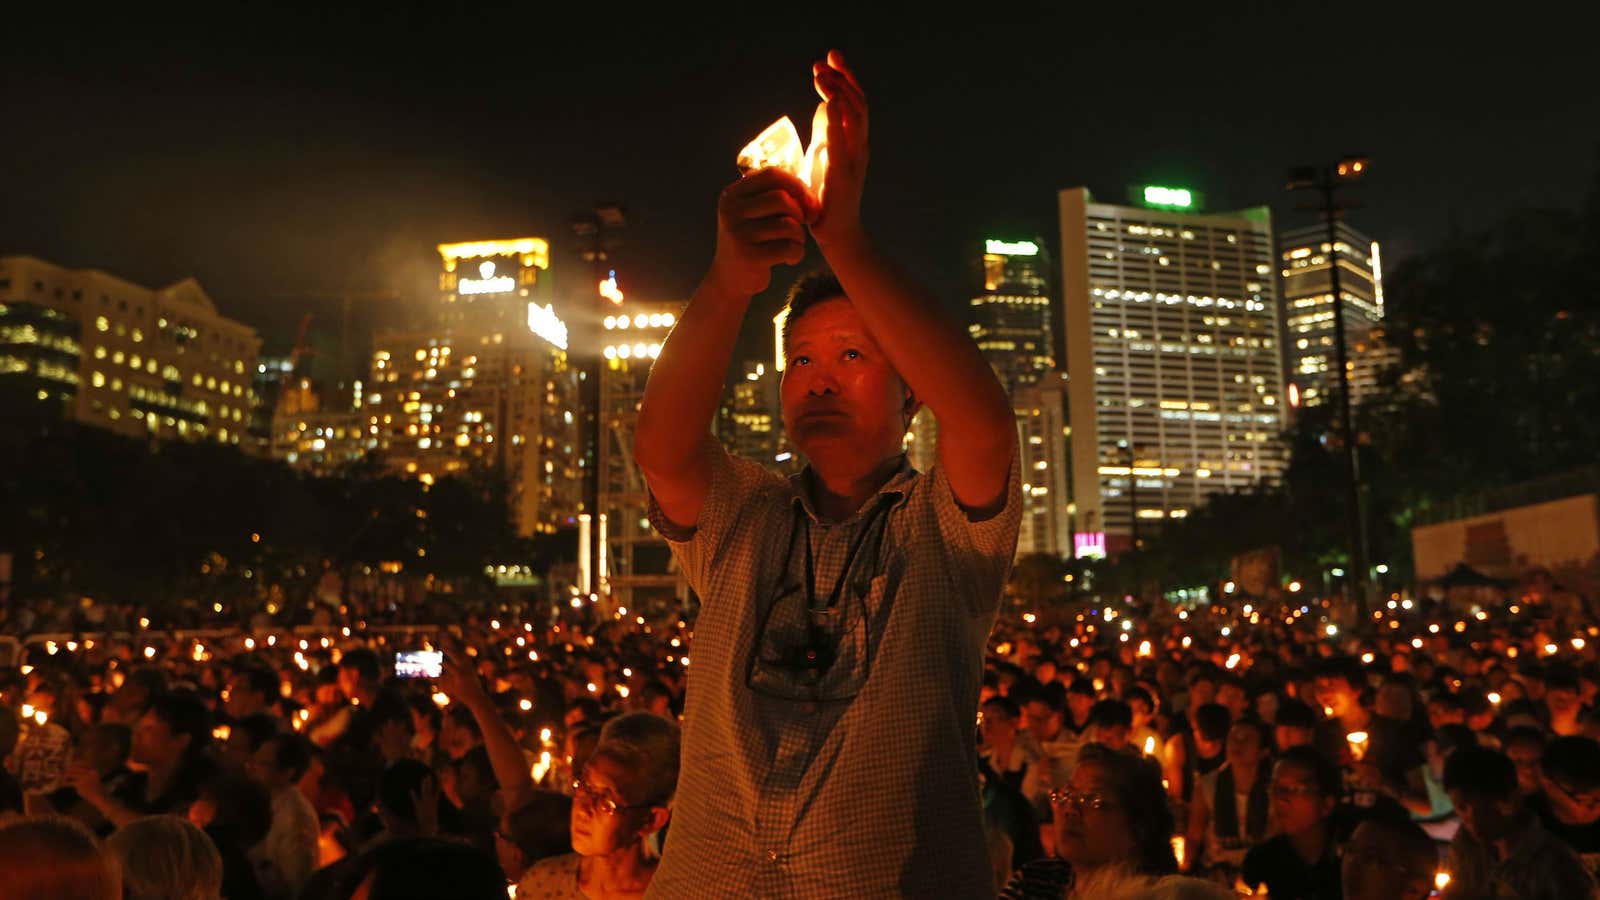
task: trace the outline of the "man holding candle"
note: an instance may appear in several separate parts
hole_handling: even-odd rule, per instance
[[[717,251],[709,272],[655,363],[638,420],[634,453],[650,489],[653,517],[702,601],[686,695],[682,779],[663,861],[649,889],[652,897],[764,896],[785,897],[994,896],[995,884],[985,851],[977,780],[975,723],[985,647],[1021,522],[1014,416],[999,383],[971,340],[937,311],[937,303],[882,257],[863,229],[859,209],[867,159],[867,104],[859,83],[836,52],[812,70],[826,109],[827,173],[819,201],[800,179],[775,168],[756,171],[722,192]],[[808,227],[838,280],[804,280],[790,300],[781,397],[786,428],[810,466],[790,481],[730,455],[708,434],[735,341],[750,299],[768,286],[772,266],[802,260]],[[926,475],[909,468],[901,448],[911,418],[925,402],[940,419],[939,461]]]

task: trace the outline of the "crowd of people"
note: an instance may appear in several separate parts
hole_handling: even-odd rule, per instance
[[[273,898],[424,897],[642,897],[665,848],[678,769],[679,716],[690,659],[691,623],[614,612],[598,624],[556,621],[498,603],[414,632],[369,627],[348,608],[328,624],[200,638],[147,627],[30,642],[0,676],[0,820],[0,897]],[[1231,602],[1151,609],[1120,601],[1005,615],[993,634],[980,705],[975,758],[997,891],[1005,898],[1138,896],[1134,889],[1296,898],[1593,897],[1600,860],[1600,669],[1591,620],[1528,596],[1481,607],[1412,599],[1382,605],[1360,624],[1338,605]],[[396,678],[395,652],[439,649],[445,660],[436,678]]]

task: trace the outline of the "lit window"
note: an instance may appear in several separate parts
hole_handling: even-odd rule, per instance
[[[103,316],[96,318],[96,327],[98,331],[105,332],[109,330],[109,322],[107,318]]]

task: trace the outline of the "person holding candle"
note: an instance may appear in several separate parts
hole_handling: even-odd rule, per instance
[[[885,257],[862,223],[860,208],[869,151],[867,95],[838,52],[813,66],[814,85],[823,99],[828,163],[820,194],[781,168],[755,170],[722,192],[716,258],[653,367],[638,418],[633,450],[650,492],[651,516],[702,602],[685,700],[684,779],[664,857],[651,888],[652,897],[992,896],[995,885],[985,846],[977,780],[976,717],[984,654],[1020,529],[1021,495],[1014,412],[992,369],[967,334],[938,312],[938,302]],[[792,292],[784,328],[781,403],[786,430],[809,464],[792,480],[730,455],[709,433],[738,331],[753,296],[769,286],[773,266],[801,262],[808,228],[834,274],[804,278]],[[941,423],[937,462],[926,475],[911,468],[902,449],[911,419],[925,403]]]

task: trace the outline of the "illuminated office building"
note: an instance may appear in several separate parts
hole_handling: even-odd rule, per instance
[[[615,291],[602,322],[603,361],[599,389],[599,436],[597,454],[599,513],[589,526],[598,530],[598,559],[591,562],[593,592],[610,595],[612,605],[642,612],[661,612],[679,609],[689,596],[687,584],[674,565],[666,540],[653,530],[648,520],[648,496],[643,478],[632,456],[638,415],[651,365],[659,355],[662,343],[684,308],[682,303],[657,303],[629,300]],[[580,583],[585,562],[580,555]]]
[[[1013,392],[1011,396],[1018,427],[1023,503],[1023,509],[1016,555],[1047,554],[1061,559],[1072,558],[1073,548],[1070,515],[1069,427],[1067,421],[1067,381],[1064,373],[1053,372]]]
[[[1035,240],[1010,242],[990,239],[986,241],[982,262],[982,288],[970,301],[971,322],[969,332],[1009,393],[1036,382],[1056,366],[1052,340],[1048,255]]]
[[[779,397],[780,375],[762,362],[746,362],[742,375],[726,394],[719,411],[717,434],[729,452],[749,458],[770,468],[782,462],[777,457],[785,451],[786,444]]]
[[[325,476],[339,474],[364,459],[370,441],[369,416],[361,407],[361,382],[357,382],[354,397],[344,397],[342,402],[326,403],[309,378],[295,378],[291,375],[273,386],[276,402],[269,428],[271,456],[308,473]]]
[[[1067,355],[1073,497],[1079,556],[1119,551],[1168,520],[1185,518],[1212,494],[1277,482],[1287,463],[1282,440],[1284,393],[1277,315],[1276,264],[1269,210],[1263,207],[1234,212],[1204,213],[1187,189],[1148,187],[1136,193],[1145,206],[1098,204],[1083,187],[1059,193],[1063,308]]]
[[[531,297],[538,270],[549,265],[545,241],[527,238],[440,245],[442,263],[439,325],[425,330],[383,333],[375,336],[371,374],[362,387],[358,404],[363,413],[366,446],[389,469],[427,482],[480,469],[501,473],[508,483],[513,520],[520,534],[550,533],[573,524],[582,510],[577,417],[578,372],[568,359],[566,327],[552,308]]]
[[[7,311],[0,319],[0,373],[15,378],[25,376],[38,383],[33,392],[39,403],[58,404],[65,417],[133,437],[214,441],[237,446],[249,426],[253,403],[251,383],[261,342],[252,328],[221,315],[212,300],[192,277],[154,291],[97,270],[71,270],[30,257],[0,257],[0,303]]]
[[[1354,345],[1365,342],[1370,332],[1383,321],[1384,309],[1381,261],[1378,243],[1341,221],[1335,224],[1337,247],[1330,247],[1326,224],[1284,232],[1278,241],[1282,280],[1283,342],[1290,403],[1306,406],[1321,405],[1337,391],[1333,300],[1330,281],[1330,256],[1335,257],[1340,268],[1343,324],[1351,365],[1355,365]],[[1358,390],[1352,385],[1353,400]]]

